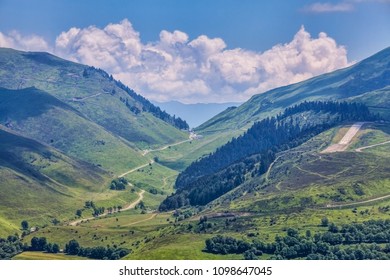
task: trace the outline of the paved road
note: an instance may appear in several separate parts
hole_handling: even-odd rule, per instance
[[[363,122],[358,122],[354,124],[353,124],[347,132],[339,142],[340,143],[334,144],[325,149],[322,153],[331,153],[336,152],[345,151],[353,138],[358,132],[365,123]]]
[[[145,192],[145,190],[141,190],[138,194],[138,199],[127,206],[126,206],[120,210],[121,212],[126,211],[132,209],[143,199],[143,195]],[[100,215],[97,217],[92,217],[80,219],[69,223],[70,226],[76,226],[81,223],[84,222],[95,219],[99,217],[103,217],[108,215],[109,214],[107,210],[106,212],[101,215]]]

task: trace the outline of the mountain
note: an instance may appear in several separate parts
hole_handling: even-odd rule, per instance
[[[89,163],[69,157],[55,149],[31,139],[26,138],[5,127],[0,126],[0,176],[1,180],[0,187],[1,196],[0,213],[0,233],[16,231],[21,220],[26,219],[32,222],[44,222],[48,223],[55,218],[59,219],[74,215],[75,205],[82,206],[84,198],[88,197],[93,193],[100,192],[106,188],[111,176],[105,171]]]
[[[0,48],[0,86],[9,89],[21,89],[33,87],[48,93],[79,112],[86,118],[99,125],[109,132],[117,135],[132,143],[138,148],[146,148],[186,139],[187,135],[180,129],[187,129],[188,125],[182,120],[173,117],[163,112],[147,100],[119,82],[102,70],[64,60],[47,53],[35,52],[23,52],[4,48]]]
[[[158,106],[170,114],[178,116],[186,120],[191,128],[194,128],[200,125],[226,109],[230,107],[238,107],[241,103],[237,103],[232,102],[228,103],[204,103],[186,104],[176,101],[171,101],[169,102],[153,102]]]
[[[165,200],[160,206],[161,210],[172,209],[187,205],[204,205],[244,183],[248,177],[258,177],[264,173],[276,158],[276,154],[302,144],[315,134],[306,139],[305,133],[312,134],[314,129],[318,135],[333,126],[339,125],[347,121],[368,121],[374,118],[382,119],[390,119],[390,47],[380,52],[350,67],[326,74],[298,83],[279,88],[254,96],[239,107],[228,109],[196,128],[196,132],[210,137],[230,131],[233,138],[224,145],[219,147],[213,152],[195,161],[179,174],[175,186],[177,190],[175,194]],[[288,113],[295,112],[297,107],[302,109],[298,112],[305,117],[288,115]],[[313,125],[316,119],[320,120],[324,123]],[[347,116],[339,117],[348,112],[354,112]],[[283,116],[289,117],[283,121]],[[353,102],[362,102],[359,104]]]
[[[322,102],[305,102],[286,109],[275,117],[265,119],[256,123],[246,132],[241,136],[234,138],[226,144],[219,148],[213,153],[194,162],[178,175],[175,186],[177,190],[175,194],[167,198],[160,206],[160,210],[169,210],[188,205],[204,205],[244,183],[252,178],[262,176],[276,159],[276,154],[297,147],[317,135],[344,122],[357,121],[371,121],[376,120],[365,105],[354,103]]]
[[[390,48],[386,48],[380,52],[366,59],[347,68],[318,76],[302,82],[274,89],[254,96],[237,108],[230,108],[221,113],[204,123],[196,129],[198,133],[205,134],[219,133],[228,130],[238,130],[244,128],[249,128],[254,122],[281,112],[285,108],[306,101],[342,100],[359,101],[368,105],[371,111],[381,113],[383,117],[390,119]]]
[[[101,126],[86,118],[82,113],[48,93],[35,88],[27,88],[19,90],[12,90],[0,88],[0,123],[12,130],[32,139],[39,141],[62,151],[68,155],[86,161],[110,171],[119,172],[124,170],[147,162],[134,148],[131,144],[114,135]]]
[[[151,167],[151,156],[144,153],[143,149],[159,148],[188,139],[188,124],[181,119],[171,116],[102,70],[64,60],[47,53],[18,51],[11,49],[0,48],[0,193],[0,234],[18,231],[21,220],[26,219],[32,224],[41,226],[52,222],[53,219],[66,220],[74,218],[76,210],[83,209],[85,201],[90,200],[102,207],[123,205],[135,198],[136,194],[124,191],[114,191],[109,189],[111,181],[125,172],[130,173],[138,167],[150,165],[150,169],[163,170],[172,175],[172,171],[155,163]],[[144,179],[152,177],[149,173],[136,179],[137,184],[147,186]]]
[[[40,229],[27,234],[19,243],[32,243],[43,238],[63,249],[79,244],[78,254],[102,259],[101,252],[112,252],[112,248],[123,249],[127,259],[390,259],[389,224],[390,124],[388,120],[388,49],[364,61],[363,66],[354,66],[256,96],[237,108],[230,107],[186,138],[186,133],[168,124],[176,120],[179,127],[181,122],[150,105],[140,96],[98,69],[81,66],[77,81],[72,84],[62,64],[51,69],[57,82],[49,81],[46,66],[37,64],[36,70],[20,69],[34,76],[35,82],[13,73],[19,82],[30,82],[28,86],[9,88],[2,83],[0,93],[0,237],[21,232],[20,225],[23,220]],[[142,131],[134,124],[134,143],[127,130],[120,133],[106,123],[105,117],[114,125],[122,116],[130,116],[152,126],[167,125],[174,135],[167,135],[173,142],[164,142],[162,133],[151,134],[155,127],[144,126],[146,142],[139,141]],[[19,253],[11,247],[18,237],[0,238],[0,259]],[[46,252],[26,251],[16,257],[20,259],[48,259],[55,255]],[[106,85],[116,86],[114,93],[93,93],[95,87]],[[12,80],[9,67],[2,62],[0,75]],[[91,214],[104,208],[107,215],[93,218]],[[344,148],[330,153],[333,146]],[[57,258],[71,258],[60,253]],[[80,87],[87,86],[88,95]],[[35,73],[45,74],[42,80]]]

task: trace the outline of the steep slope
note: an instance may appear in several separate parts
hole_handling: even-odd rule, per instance
[[[349,100],[360,101],[368,105],[371,110],[375,112],[379,112],[388,118],[390,109],[390,96],[388,87],[390,84],[390,48],[388,48],[350,67],[316,77],[302,82],[271,90],[267,92],[253,96],[252,98],[240,106],[234,109],[228,109],[200,126],[196,130],[202,134],[214,133],[226,130],[234,130],[244,128],[248,128],[253,122],[278,113],[287,107],[305,101],[330,100]]]
[[[46,53],[16,51],[11,49],[0,48],[0,85],[5,88],[12,89],[21,89],[31,87],[35,87],[48,93],[77,110],[89,119],[103,127],[108,131],[118,135],[142,148],[175,142],[187,138],[186,134],[179,129],[189,128],[186,123],[180,119],[175,118],[162,111],[147,100],[119,82],[115,80],[105,72],[99,69],[67,61]]]
[[[80,112],[49,94],[35,88],[28,88],[20,90],[8,90],[0,87],[0,123],[11,129],[28,137],[49,145],[58,149],[71,156],[84,160],[108,170],[118,173],[147,162],[143,157],[124,140],[122,140],[106,130],[102,127],[84,117]]]
[[[346,131],[345,126],[339,126],[324,132],[295,148],[278,154],[272,165],[263,176],[252,178],[233,191],[214,202],[214,206],[220,204],[218,211],[228,210],[232,211],[245,211],[265,213],[300,211],[307,208],[311,211],[323,209],[337,209],[358,207],[364,205],[371,205],[383,203],[387,206],[390,190],[389,186],[390,178],[390,156],[388,152],[390,136],[389,123],[366,123],[346,151],[334,153],[324,153],[325,148],[332,143],[339,141]]]
[[[0,126],[0,191],[1,195],[0,212],[0,231],[11,232],[9,228],[19,229],[20,221],[24,219],[31,221],[43,223],[43,221],[49,222],[54,218],[60,219],[73,214],[77,206],[82,204],[87,193],[101,192],[106,189],[110,178],[108,173],[92,165],[69,157],[50,147],[12,132],[7,128]]]
[[[300,145],[314,136],[338,124],[348,121],[369,121],[373,119],[366,106],[359,104],[328,102],[305,102],[286,109],[276,117],[268,118],[256,123],[245,133],[241,136],[232,140],[212,154],[194,162],[178,176],[175,186],[177,190],[175,194],[167,198],[159,209],[164,210],[176,208],[187,205],[204,205],[242,184],[251,177],[257,177],[265,173],[276,157],[277,152],[285,151]]]

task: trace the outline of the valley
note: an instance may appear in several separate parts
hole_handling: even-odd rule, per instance
[[[390,49],[386,49],[354,66],[254,96],[238,107],[230,107],[190,132],[184,121],[166,113],[100,69],[72,63],[44,53],[26,53],[0,48],[0,125],[0,237],[13,236],[26,245],[13,259],[83,259],[93,250],[95,258],[150,259],[261,259],[352,258],[353,252],[361,250],[366,258],[390,259],[386,244],[390,211],[390,120],[387,113],[390,109],[389,79]],[[44,238],[49,243],[57,244],[60,249],[56,254],[33,251],[30,245],[38,238]],[[69,251],[70,243],[78,245],[79,254]],[[310,244],[310,250],[296,249],[303,244]],[[15,76],[11,78],[10,65],[15,69]],[[383,236],[374,231],[379,228],[383,229]],[[355,231],[345,234],[350,227],[356,227]],[[28,222],[28,227],[23,229],[22,221]],[[99,250],[106,253],[96,257]]]

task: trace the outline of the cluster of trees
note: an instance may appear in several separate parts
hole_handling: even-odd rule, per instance
[[[241,254],[251,249],[252,245],[248,242],[241,240],[236,239],[232,237],[226,237],[219,235],[217,236],[216,236],[206,240],[206,251],[210,253],[217,254]]]
[[[344,225],[339,227],[332,223],[328,225],[328,230],[323,233],[317,233],[312,235],[309,229],[303,237],[296,229],[290,228],[287,231],[287,235],[283,237],[276,236],[274,243],[266,243],[256,240],[251,242],[239,240],[229,237],[217,236],[206,240],[206,251],[216,254],[244,254],[244,258],[254,258],[265,253],[271,255],[273,259],[331,259],[335,260],[390,259],[390,220],[380,220],[376,221],[372,220],[365,223]]]
[[[128,185],[128,181],[125,178],[121,177],[122,178],[118,178],[111,181],[110,188],[112,190],[125,190],[127,185]]]
[[[64,253],[71,255],[76,255],[80,256],[94,259],[109,260],[116,260],[122,258],[131,252],[129,249],[119,248],[115,246],[112,248],[107,246],[107,247],[100,246],[94,247],[82,247],[77,241],[73,239],[68,242],[65,247]]]
[[[8,236],[7,239],[0,238],[0,260],[10,259],[14,256],[23,252],[24,251],[44,251],[50,253],[56,253],[60,252],[60,248],[58,244],[54,243],[48,243],[46,237],[33,237],[30,242],[30,246],[26,243],[22,243],[22,240],[16,235]]]
[[[23,244],[17,235],[11,235],[6,238],[0,238],[0,260],[3,260],[10,259],[14,256],[24,251],[28,246],[25,244]]]
[[[330,102],[305,102],[288,109],[275,117],[265,119],[256,123],[243,135],[233,139],[213,153],[194,162],[179,174],[175,183],[176,193],[164,200],[160,206],[160,211],[170,210],[187,205],[204,205],[241,184],[245,179],[245,174],[251,172],[252,177],[264,174],[275,158],[275,153],[295,147],[299,145],[318,134],[344,121],[369,120],[373,118],[365,105],[354,103],[342,103]],[[306,119],[301,117],[303,112],[310,112],[314,118]]]
[[[122,206],[118,205],[119,206],[112,206],[111,208],[111,206],[107,208],[108,213],[111,214],[118,211],[119,213],[122,209]]]
[[[27,250],[32,251],[45,251],[49,253],[56,253],[60,252],[60,248],[58,244],[56,243],[48,243],[46,238],[44,237],[33,237],[31,240],[31,246],[27,248]]]
[[[9,259],[16,255],[25,251],[42,251],[50,253],[60,253],[60,246],[55,243],[49,243],[45,237],[34,237],[31,239],[30,246],[23,244],[17,235],[13,236],[10,236],[6,239],[0,238],[0,260]],[[113,246],[113,248],[107,247],[107,248],[100,246],[96,247],[88,248],[81,247],[77,241],[73,239],[66,244],[64,252],[70,255],[77,255],[89,258],[96,259],[107,259],[114,260],[122,258],[130,253],[130,249],[120,248]]]
[[[92,208],[93,212],[93,216],[98,216],[104,213],[105,209],[104,207],[99,207],[92,201],[86,201],[85,204],[85,208],[89,209]],[[77,210],[76,213],[76,215],[81,216],[81,213]],[[78,215],[79,213],[80,215]]]

